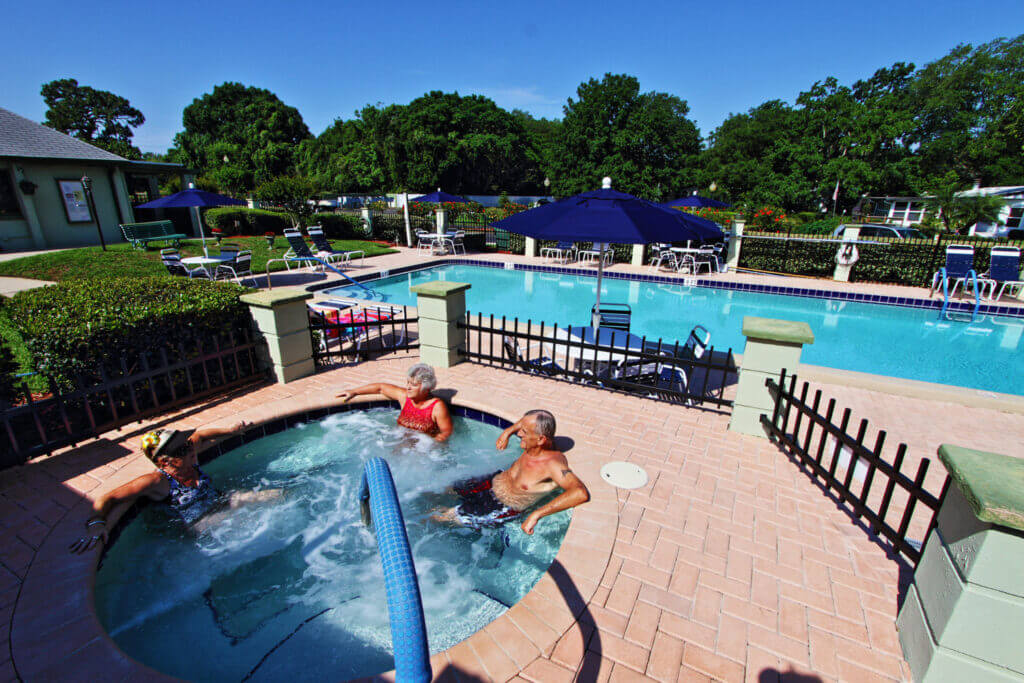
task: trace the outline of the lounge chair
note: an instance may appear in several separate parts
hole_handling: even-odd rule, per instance
[[[284,255],[283,259],[287,269],[291,269],[291,263],[298,263],[299,268],[310,266],[316,268],[322,267],[322,263],[328,259],[321,259],[314,254],[312,252],[299,231],[294,229],[285,229],[284,235],[289,245],[289,248]]]
[[[308,306],[312,320],[323,321],[313,329],[323,329],[319,340],[320,350],[326,352],[333,341],[340,343],[349,342],[353,343],[353,352],[358,355],[362,348],[371,339],[370,330],[376,328],[383,334],[384,328],[366,323],[389,321],[403,313],[404,309],[388,305],[374,306],[366,306],[359,304],[350,305],[339,300],[311,301]],[[395,323],[394,329],[396,336],[396,345],[401,345],[405,343],[404,324]]]
[[[969,245],[963,245],[951,244],[946,247],[946,263],[944,267],[934,273],[931,287],[930,296],[943,287],[943,279],[947,279],[952,283],[949,290],[950,300],[954,297],[957,287],[965,283],[968,278],[974,273],[974,248]]]
[[[551,357],[545,356],[528,360],[515,338],[508,336],[504,336],[502,342],[505,355],[518,368],[534,374],[541,374],[549,376],[559,375],[565,372]],[[530,345],[531,349],[541,345],[540,344]]]
[[[311,227],[307,232],[309,237],[317,251],[317,255],[326,254],[335,259],[340,259],[349,264],[352,257],[358,254],[361,261],[360,266],[364,264],[365,252],[361,250],[335,250],[327,239],[325,234],[322,230]]]
[[[575,254],[576,250],[574,243],[569,241],[560,241],[553,247],[543,247],[540,251],[540,257],[553,260],[557,260],[561,263],[567,263],[572,262],[576,258]]]
[[[232,279],[238,284],[242,285],[242,278],[250,280],[255,287],[257,284],[251,269],[251,264],[252,256],[251,251],[246,250],[238,252],[234,260],[227,262],[218,265],[214,274],[214,280],[225,280]]]
[[[579,250],[576,255],[580,262],[593,260],[596,263],[603,251],[606,265],[610,266],[614,261],[614,255],[611,243],[593,243],[592,248],[588,250]]]
[[[192,278],[210,278],[209,272],[201,265],[191,269],[182,263],[179,250],[174,248],[161,249],[161,261],[170,274],[174,276],[186,276]]]
[[[592,318],[595,313],[599,321],[599,327],[625,331],[630,332],[631,312],[631,307],[627,304],[605,303],[600,306],[600,308],[596,305],[592,307]]]
[[[979,278],[979,284],[990,288],[988,299],[1000,300],[1008,288],[1012,297],[1020,292],[1024,285],[1021,275],[1020,249],[1016,247],[1002,246],[993,246],[991,250],[991,258],[989,271],[984,278]],[[999,287],[998,296],[995,287]]]

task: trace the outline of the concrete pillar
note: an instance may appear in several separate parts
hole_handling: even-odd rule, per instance
[[[840,265],[837,260],[833,278],[836,281],[848,282],[853,265]],[[860,228],[848,226],[843,230],[842,242],[854,242],[859,240],[859,234]],[[856,250],[856,246],[841,244],[838,248],[837,255],[847,249]]]
[[[27,195],[21,190],[19,183],[26,178],[21,168],[13,165],[11,171],[12,175],[14,192],[19,201],[22,215],[28,227],[35,249],[45,249],[48,245],[39,220],[34,201],[34,195]]]
[[[756,436],[767,437],[760,423],[760,415],[773,413],[774,400],[764,381],[769,378],[778,379],[782,369],[786,369],[788,374],[795,373],[798,369],[803,344],[813,344],[814,336],[808,323],[744,316],[741,333],[747,338],[738,380],[737,392],[729,426],[729,430]]]
[[[742,244],[742,238],[745,224],[745,220],[741,215],[737,215],[732,219],[730,233],[730,238],[728,246],[727,263],[728,270],[733,271],[739,267],[739,263]]]
[[[255,325],[267,342],[266,356],[261,359],[271,365],[278,383],[286,383],[315,373],[307,307],[305,301],[314,297],[310,292],[278,291],[261,291],[240,296],[241,301],[249,306]]]
[[[632,247],[632,252],[631,265],[640,267],[644,265],[644,259],[647,246],[646,244],[634,244]]]
[[[1024,681],[1024,650],[1021,646],[1021,627],[1024,617],[1024,460],[945,444],[937,451],[952,480],[937,517],[937,527],[927,540],[897,620],[901,645],[915,681]]]
[[[114,187],[115,195],[115,200],[120,208],[120,213],[124,223],[130,223],[135,222],[133,208],[131,204],[127,189],[127,181],[124,172],[119,168],[113,169],[113,176],[112,183]],[[121,233],[120,228],[117,233]]]
[[[537,255],[537,243],[535,239],[530,237],[526,237],[525,240],[524,254],[528,257],[533,257]]]
[[[373,228],[372,213],[369,208],[361,208],[361,217],[366,227],[367,235],[371,237],[373,236]]]
[[[417,295],[418,324],[421,361],[435,367],[447,368],[463,361],[458,351],[465,348],[465,334],[457,327],[457,322],[465,317],[466,312],[465,299],[465,291],[471,287],[470,283],[448,282],[436,280],[416,285],[409,289]]]
[[[447,231],[448,225],[448,220],[447,211],[443,209],[438,209],[435,211],[436,217],[436,231],[438,235],[443,234]]]

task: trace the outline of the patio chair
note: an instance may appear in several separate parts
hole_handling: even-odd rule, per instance
[[[286,229],[283,234],[289,245],[289,249],[285,252],[283,259],[287,269],[291,269],[291,263],[295,262],[299,262],[298,268],[309,266],[316,268],[321,268],[323,260],[319,258],[312,252],[300,233],[297,229]]]
[[[580,262],[593,260],[596,264],[603,250],[604,257],[606,261],[606,265],[610,266],[614,261],[614,254],[609,243],[593,243],[592,248],[588,250],[577,250],[577,257]]]
[[[576,249],[574,243],[569,241],[560,241],[553,247],[543,247],[540,251],[540,257],[553,260],[557,260],[561,263],[568,263],[574,261],[576,257],[575,255]]]
[[[566,371],[559,365],[549,356],[544,356],[527,360],[526,356],[515,338],[510,336],[503,336],[502,345],[505,355],[515,366],[532,374],[540,374],[548,376],[556,376]],[[543,346],[539,343],[528,346],[529,349]]]
[[[432,252],[435,246],[437,235],[426,231],[417,231],[417,250],[431,251]]]
[[[934,273],[931,287],[930,296],[942,288],[943,279],[950,281],[949,298],[954,298],[957,287],[965,283],[968,278],[974,273],[974,248],[969,245],[950,244],[946,248],[946,263],[944,267]]]
[[[667,267],[673,271],[678,270],[678,261],[675,253],[671,251],[671,244],[661,244],[657,243],[652,246],[652,252],[651,269],[658,270]]]
[[[254,286],[258,286],[251,269],[252,254],[250,250],[239,251],[233,261],[223,263],[218,265],[214,274],[214,280],[225,280],[232,279],[241,286],[243,278],[252,282]]]
[[[227,262],[234,261],[237,256],[240,252],[241,248],[237,243],[225,242],[220,245],[220,256]]]
[[[360,266],[364,264],[365,252],[361,250],[334,250],[322,229],[318,229],[311,227],[307,232],[309,237],[317,251],[318,257],[325,254],[336,260],[339,259],[346,263],[350,263],[353,256],[358,254],[361,260]]]
[[[695,266],[698,272],[701,267],[707,265],[709,275],[714,272],[720,272],[721,268],[720,260],[715,252],[714,247],[709,245],[699,247],[699,252],[695,257]]]
[[[466,254],[466,250],[464,242],[466,233],[462,230],[457,230],[451,240],[452,248],[452,254],[458,254],[461,248],[461,253]]]
[[[191,278],[195,277],[209,279],[209,272],[202,266],[197,266],[191,269],[181,262],[179,250],[174,248],[161,249],[161,261],[169,273],[174,276],[186,276]]]
[[[979,284],[990,287],[989,299],[1000,300],[1008,288],[1012,297],[1020,292],[1024,285],[1021,275],[1020,249],[1016,247],[1002,246],[994,246],[991,250],[991,258],[989,271],[984,278],[979,278]],[[996,287],[1000,287],[997,296]]]

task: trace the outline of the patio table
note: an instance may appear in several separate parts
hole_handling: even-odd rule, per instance
[[[230,256],[223,256],[217,255],[188,257],[180,260],[184,264],[201,266],[207,273],[212,280],[214,274],[209,267],[219,265],[223,263],[229,263],[235,260],[237,253]],[[215,267],[212,271],[216,271]]]

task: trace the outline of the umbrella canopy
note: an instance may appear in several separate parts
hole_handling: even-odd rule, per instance
[[[248,205],[245,201],[231,197],[201,190],[194,188],[189,189],[139,205],[134,208],[158,209],[167,208],[208,207],[235,205]]]
[[[713,199],[703,197],[696,195],[686,197],[662,204],[666,207],[683,207],[706,208],[728,208],[732,205]]]
[[[469,203],[470,200],[438,190],[437,191],[415,198],[410,201],[420,203],[442,203],[446,202]]]
[[[203,247],[204,255],[209,256],[204,232],[202,219],[198,214],[198,208],[235,205],[248,205],[245,201],[231,197],[197,189],[190,183],[189,188],[180,192],[145,203],[134,208],[160,209],[173,208],[193,208],[196,212],[195,218],[198,223]]]
[[[599,190],[584,193],[513,215],[494,223],[494,227],[525,235],[536,239],[562,241],[587,241],[632,244],[694,240],[721,240],[724,235],[719,226],[712,221],[663,207],[657,204],[606,187]]]
[[[602,244],[598,265],[597,299],[592,317],[592,326],[598,329],[601,288],[604,264],[604,243],[643,244],[653,242],[668,242],[688,240],[718,240],[723,238],[723,232],[714,222],[661,206],[625,193],[612,190],[610,178],[604,178],[603,189],[584,193],[513,215],[491,224],[496,227],[537,239],[561,241],[591,241]]]

